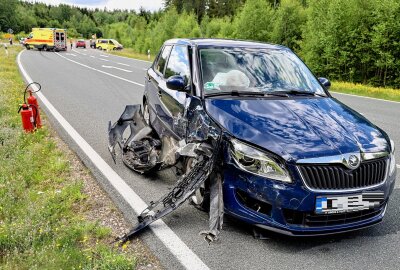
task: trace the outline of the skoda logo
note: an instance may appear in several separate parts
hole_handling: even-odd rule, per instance
[[[350,155],[348,161],[348,167],[351,169],[355,169],[359,166],[360,162],[360,159],[355,155]]]

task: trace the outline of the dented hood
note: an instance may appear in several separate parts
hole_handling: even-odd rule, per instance
[[[207,98],[204,103],[208,113],[234,137],[266,149],[286,159],[295,161],[299,159],[336,155],[353,152],[371,152],[388,151],[387,135],[361,115],[333,98],[301,98],[272,100],[265,98]]]

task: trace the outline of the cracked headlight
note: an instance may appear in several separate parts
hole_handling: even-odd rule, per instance
[[[290,183],[291,181],[289,174],[282,164],[278,161],[264,152],[258,150],[253,147],[238,141],[239,140],[231,139],[231,153],[234,159],[238,166],[244,170],[256,175],[283,182]]]
[[[392,140],[390,140],[391,148],[390,161],[389,172],[389,176],[392,176],[394,172],[396,167],[395,154],[395,148],[394,141]]]

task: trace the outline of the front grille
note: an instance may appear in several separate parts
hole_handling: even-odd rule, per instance
[[[297,225],[305,227],[316,227],[331,226],[347,224],[365,220],[372,218],[382,213],[386,204],[386,201],[383,201],[377,208],[358,211],[344,213],[330,214],[316,214],[312,212],[304,212],[288,209],[283,209],[283,212],[286,222],[290,224]]]
[[[320,190],[338,190],[360,188],[372,186],[382,183],[385,179],[386,171],[387,157],[383,158],[377,159],[362,162],[358,168],[353,170],[347,168],[341,164],[305,164],[297,165],[307,186],[313,189]]]

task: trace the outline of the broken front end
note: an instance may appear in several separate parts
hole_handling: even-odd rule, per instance
[[[208,242],[216,240],[222,227],[223,219],[222,179],[217,172],[221,162],[221,158],[219,149],[221,144],[221,130],[202,108],[200,99],[192,98],[186,103],[184,115],[179,118],[180,130],[185,133],[184,139],[179,141],[167,134],[163,136],[158,136],[144,118],[140,105],[128,105],[119,119],[113,125],[109,124],[109,151],[116,162],[116,147],[120,148],[122,161],[131,169],[142,174],[175,166],[178,178],[176,184],[165,196],[154,202],[150,202],[149,206],[138,216],[138,223],[133,229],[118,240],[125,241],[152,223],[175,210],[194,194],[203,188],[207,179],[209,179],[207,185],[209,192],[209,202],[207,207],[210,212],[210,219],[209,230],[202,232]]]

